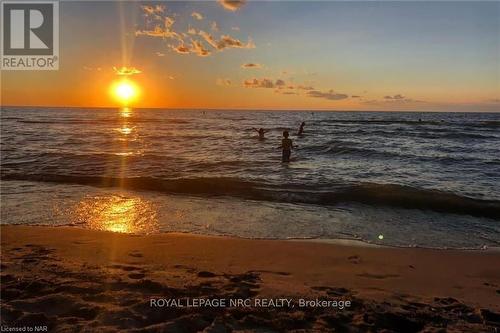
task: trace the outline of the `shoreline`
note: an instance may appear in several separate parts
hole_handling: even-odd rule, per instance
[[[148,303],[153,296],[171,299],[211,298],[281,298],[336,301],[352,301],[352,307],[344,310],[314,307],[289,309],[264,308],[209,309],[177,308],[169,310],[179,312],[179,318],[200,316],[208,320],[204,328],[220,324],[242,329],[275,328],[286,323],[288,329],[299,326],[296,316],[311,316],[307,319],[321,331],[331,330],[335,326],[323,316],[330,316],[347,327],[412,331],[411,327],[436,328],[444,324],[459,331],[483,330],[499,325],[500,269],[496,268],[500,255],[497,251],[440,250],[413,248],[368,247],[293,240],[260,240],[178,233],[143,235],[124,234],[69,227],[11,226],[1,225],[2,258],[2,320],[9,325],[42,322],[59,330],[72,325],[97,328],[108,327],[111,331],[134,327],[140,331],[151,331],[151,325],[181,325],[180,319],[171,318],[166,310],[151,308]],[[248,315],[261,324],[250,323],[243,320]],[[275,311],[278,318],[268,318]],[[432,315],[440,320],[431,320]]]
[[[490,253],[488,252],[500,253],[500,246],[488,246],[484,245],[481,247],[462,247],[458,248],[450,247],[433,247],[406,245],[379,244],[366,240],[350,238],[317,238],[311,237],[267,238],[255,238],[232,235],[204,234],[195,232],[171,231],[160,231],[148,234],[143,233],[125,232],[116,232],[112,231],[88,228],[77,225],[66,224],[62,225],[36,224],[0,224],[0,228],[5,226],[12,227],[31,227],[54,228],[72,228],[91,231],[104,232],[108,232],[126,235],[144,236],[161,235],[181,235],[212,238],[224,238],[238,240],[244,240],[290,242],[300,242],[311,243],[328,244],[336,246],[361,247],[374,248],[399,249],[420,249],[425,250],[448,251],[481,252]]]

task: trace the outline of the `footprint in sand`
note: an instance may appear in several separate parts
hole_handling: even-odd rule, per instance
[[[108,267],[115,269],[120,269],[124,271],[130,272],[131,271],[137,271],[142,270],[141,268],[133,266],[129,266],[125,265],[115,264]]]
[[[199,276],[197,277],[205,278],[209,278],[217,276],[216,274],[208,271],[200,271],[197,275]]]
[[[357,276],[368,278],[377,279],[396,278],[400,277],[399,275],[395,274],[377,274],[367,273],[363,273],[361,274],[357,274]]]
[[[132,273],[128,275],[129,278],[134,279],[141,279],[145,277],[145,274],[141,273]]]
[[[350,292],[348,289],[340,287],[317,286],[316,286],[314,286],[310,289],[317,291],[322,291],[326,292],[327,295],[332,296],[343,296],[349,294]]]
[[[361,260],[361,258],[357,255],[352,255],[354,256],[350,256],[347,258],[351,263],[355,264],[359,264]]]
[[[131,251],[133,252],[129,253],[129,256],[137,258],[142,258],[143,256],[143,254],[137,251]]]
[[[279,271],[260,270],[259,270],[253,270],[248,272],[253,273],[264,273],[278,275],[283,276],[287,276],[291,275],[291,273]]]

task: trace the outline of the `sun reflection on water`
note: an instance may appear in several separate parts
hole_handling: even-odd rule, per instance
[[[130,117],[131,115],[131,109],[127,107],[124,107],[120,109],[120,116],[126,118]]]
[[[117,129],[121,134],[127,135],[131,133],[132,133],[133,128],[127,127],[127,125],[123,125],[121,128]]]
[[[107,196],[99,196],[87,197],[80,201],[74,209],[74,213],[78,222],[89,228],[124,233],[135,233],[148,234],[158,232],[159,228],[156,209],[151,203],[139,197],[128,197],[116,195],[111,195]]]

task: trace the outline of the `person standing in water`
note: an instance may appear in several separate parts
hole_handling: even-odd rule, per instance
[[[297,134],[299,136],[303,135],[304,130],[305,122],[302,122],[299,128],[299,130]]]
[[[267,131],[262,128],[256,129],[257,128],[253,128],[254,130],[258,132],[259,138],[261,140],[265,139],[265,136],[264,136]]]
[[[287,164],[290,160],[291,152],[292,146],[293,148],[293,143],[291,139],[289,139],[289,132],[285,130],[283,133],[282,145],[278,148],[282,148],[282,162],[286,162]]]

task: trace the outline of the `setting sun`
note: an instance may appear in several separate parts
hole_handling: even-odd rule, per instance
[[[133,81],[127,80],[122,80],[118,82],[115,82],[112,86],[111,91],[114,98],[123,104],[127,105],[132,102],[138,97],[139,93],[139,89]]]

